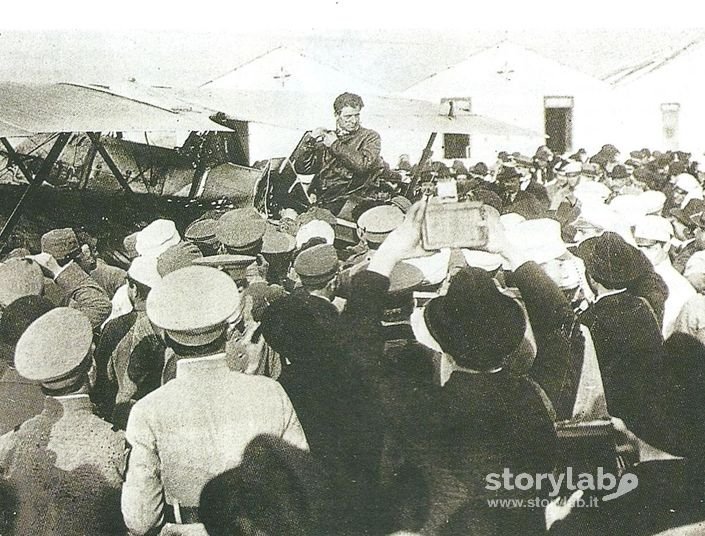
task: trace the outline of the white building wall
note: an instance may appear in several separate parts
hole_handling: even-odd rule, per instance
[[[700,158],[705,147],[704,127],[705,123],[705,101],[703,97],[702,86],[705,81],[705,43],[682,53],[651,73],[633,77],[616,86],[613,91],[618,113],[619,129],[622,134],[624,144],[629,144],[631,150],[643,147],[660,150],[675,149],[688,151]],[[664,139],[661,106],[665,103],[680,103],[678,138],[674,146],[668,146],[668,140]]]
[[[442,98],[457,97],[470,97],[472,104],[472,113],[489,116],[533,130],[541,135],[545,132],[544,97],[552,96],[573,97],[573,125],[571,150],[583,147],[590,152],[609,142],[605,137],[613,121],[612,96],[608,85],[576,70],[510,43],[505,42],[477,53],[464,62],[437,74],[406,90],[404,96],[440,102]],[[475,137],[472,142],[472,160],[491,160],[498,150],[519,151],[530,156],[544,139],[540,136],[535,139],[526,138],[499,140],[495,138]]]

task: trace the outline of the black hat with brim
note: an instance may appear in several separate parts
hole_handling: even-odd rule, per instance
[[[603,235],[587,239],[580,244],[577,249],[577,254],[585,263],[587,272],[591,275],[593,279],[607,288],[616,289],[625,287],[651,270],[651,264],[647,257],[635,247],[627,243],[619,234],[612,232],[605,232]]]
[[[521,307],[516,301],[500,292],[488,273],[482,269],[470,267],[459,271],[451,280],[447,294],[429,301],[424,311],[424,317],[430,333],[444,351],[451,355],[460,366],[481,370],[488,370],[502,365],[509,354],[515,350],[523,339],[526,325],[525,318]]]

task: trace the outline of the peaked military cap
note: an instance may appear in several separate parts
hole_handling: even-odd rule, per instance
[[[183,236],[188,240],[196,242],[202,242],[211,243],[216,242],[216,237],[217,221],[213,219],[203,219],[192,222],[187,228]]]
[[[184,267],[191,266],[194,260],[204,256],[196,244],[189,242],[182,242],[172,246],[158,256],[156,265],[161,278],[172,272]]]
[[[45,234],[41,237],[41,248],[43,252],[51,254],[56,260],[60,262],[69,258],[73,255],[77,254],[80,249],[75,232],[71,228],[53,229]]]
[[[167,331],[168,335],[177,343],[186,346],[202,346],[214,341],[225,331],[227,319],[239,311],[240,305],[239,292],[236,284],[228,275],[211,267],[201,266],[192,266],[183,268],[169,274],[150,292],[146,303],[147,315],[155,325]]]
[[[261,252],[265,254],[271,255],[288,253],[292,251],[296,248],[296,239],[289,234],[276,230],[273,226],[268,226],[264,235]]]
[[[369,242],[376,243],[381,243],[395,229],[404,221],[404,214],[398,207],[390,205],[381,205],[370,209],[363,213],[358,220],[357,224],[362,233],[362,237]]]
[[[314,284],[322,284],[328,282],[337,274],[339,267],[339,263],[337,253],[334,247],[328,244],[321,244],[309,248],[299,253],[294,262],[294,269],[301,279],[303,283]]]
[[[58,389],[67,385],[76,379],[77,374],[87,369],[90,362],[89,355],[93,338],[93,331],[88,316],[72,308],[62,307],[53,309],[40,317],[31,324],[17,342],[15,357],[15,366],[19,374],[26,379],[39,382],[49,387]]]
[[[217,222],[216,237],[220,243],[221,243],[234,253],[246,251],[256,246],[262,240],[266,230],[266,221],[259,216],[254,209],[250,210],[246,209],[235,209],[224,214]]]
[[[192,260],[194,265],[205,266],[216,268],[227,273],[234,281],[246,280],[247,268],[257,260],[252,256],[227,254],[221,254],[219,255],[209,256]]]
[[[383,320],[388,321],[397,321],[410,317],[413,311],[415,305],[414,300],[413,291],[421,285],[425,277],[419,268],[401,261],[395,266],[390,275],[390,285],[384,303]]]

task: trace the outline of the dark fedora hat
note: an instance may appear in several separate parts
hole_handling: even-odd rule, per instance
[[[514,167],[516,166],[504,165],[500,171],[497,175],[497,181],[501,182],[502,181],[510,180],[516,178],[521,178],[524,176]]]
[[[635,247],[627,243],[619,234],[612,232],[606,232],[600,236],[590,238],[582,242],[577,249],[577,254],[585,263],[587,272],[592,276],[594,280],[606,287],[612,289],[623,288],[652,269],[649,261],[644,254]]]
[[[512,298],[501,293],[488,273],[482,269],[471,267],[461,270],[453,276],[446,295],[431,300],[424,309],[425,321],[430,333],[444,351],[451,355],[460,366],[481,370],[488,370],[502,365],[507,357],[518,347],[524,337],[526,322],[521,306]]]
[[[482,177],[486,176],[489,172],[487,165],[483,162],[477,162],[474,166],[469,169],[469,174],[478,177]]]

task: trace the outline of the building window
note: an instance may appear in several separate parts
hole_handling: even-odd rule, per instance
[[[443,139],[444,159],[465,159],[470,158],[470,136],[467,134],[453,133],[445,133]],[[450,117],[454,117],[472,114],[471,101],[471,97],[447,97],[441,99],[440,114]]]
[[[545,133],[547,137],[546,144],[555,154],[564,154],[572,148],[573,112],[574,101],[573,97],[567,96],[546,96],[544,100]]]
[[[666,148],[672,150],[677,149],[678,143],[679,124],[680,104],[678,103],[661,103],[662,122],[663,136]]]
[[[444,159],[463,159],[470,158],[470,136],[466,134],[446,133],[443,140],[444,148]]]

